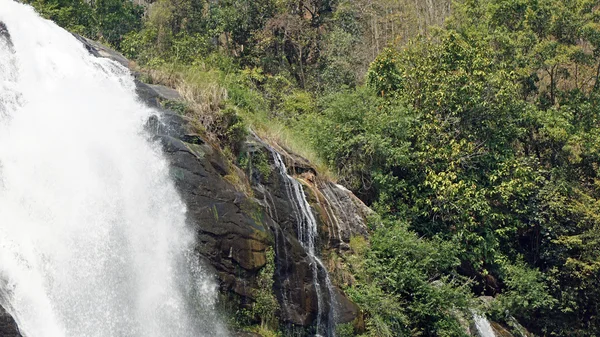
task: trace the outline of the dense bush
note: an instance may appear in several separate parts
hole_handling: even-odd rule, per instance
[[[24,1],[33,6],[42,15],[54,21],[58,24],[73,32],[78,33],[93,39],[97,39],[114,47],[119,48],[122,40],[129,32],[140,30],[142,23],[143,8],[128,0],[98,0],[90,2],[82,0],[26,0]]]
[[[374,230],[370,246],[361,245],[360,239],[355,238],[352,246],[353,250],[358,256],[358,260],[350,260],[354,273],[358,278],[357,284],[347,290],[352,299],[368,312],[369,317],[366,336],[406,336],[415,335],[438,336],[465,336],[466,332],[459,320],[470,315],[471,298],[467,280],[456,273],[456,268],[460,263],[457,252],[451,243],[436,239],[432,240],[420,239],[404,225],[397,222],[390,222]]]

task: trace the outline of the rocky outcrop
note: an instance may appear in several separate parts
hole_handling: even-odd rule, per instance
[[[320,194],[319,202],[322,208],[325,212],[325,219],[328,225],[327,227],[330,247],[348,249],[348,243],[353,236],[367,236],[366,218],[374,212],[351,192],[343,186],[326,181],[320,181],[317,185],[317,189]]]
[[[266,264],[266,249],[273,246],[276,256],[276,291],[281,307],[281,320],[291,325],[311,326],[316,319],[318,295],[313,283],[314,277],[307,254],[297,238],[298,219],[295,215],[296,207],[290,199],[282,177],[275,169],[270,146],[254,138],[250,138],[245,147],[251,162],[252,158],[261,157],[270,168],[269,174],[259,173],[256,168],[248,166],[249,180],[239,169],[228,164],[219,149],[210,144],[194,127],[194,123],[186,118],[166,111],[149,123],[148,127],[161,142],[172,165],[172,173],[178,188],[188,207],[188,217],[197,231],[199,243],[197,249],[214,269],[219,279],[223,291],[230,291],[241,297],[243,303],[251,303],[256,289],[255,279],[258,271]],[[351,235],[363,235],[367,232],[364,223],[369,208],[357,206],[358,201],[347,190],[325,181],[314,183],[304,178],[308,190],[314,192],[310,197],[324,234],[318,245],[324,250],[347,244]],[[335,302],[337,315],[336,320],[340,323],[352,321],[357,316],[357,308],[337,288],[333,299],[327,298],[326,307]],[[251,189],[251,193],[241,191],[239,184],[248,184]],[[153,95],[147,95],[143,98],[151,103],[157,98]],[[148,93],[148,89],[139,84],[141,93]],[[286,157],[290,162],[290,168],[295,170],[293,159]]]
[[[197,250],[206,259],[216,272],[223,288],[232,290],[242,296],[250,296],[253,283],[249,282],[256,273],[266,262],[266,250],[270,243],[268,224],[258,203],[244,194],[230,181],[236,173],[218,148],[206,141],[192,121],[169,111],[164,111],[150,120],[147,128],[163,146],[164,152],[171,163],[171,173],[177,187],[187,206],[189,223],[196,229],[198,240]],[[158,96],[152,89],[144,84],[138,82],[138,92],[145,101],[152,104]]]
[[[8,48],[12,48],[14,46],[13,45],[10,34],[6,26],[3,22],[0,21],[0,42],[3,42]]]
[[[9,314],[0,306],[0,336],[5,337],[22,337],[18,329],[17,325],[11,315]]]
[[[121,54],[99,43],[89,39],[77,34],[73,34],[86,48],[91,54],[97,57],[101,57],[108,58],[119,63],[125,67],[129,67],[130,63],[128,59]]]
[[[274,222],[275,248],[277,257],[276,288],[282,308],[281,317],[283,321],[297,325],[308,326],[316,319],[317,307],[317,297],[310,261],[298,239],[300,224],[298,215],[301,211],[290,196],[290,186],[286,186],[285,178],[276,168],[273,156],[274,150],[281,155],[288,169],[288,174],[295,175],[303,185],[313,212],[318,222],[319,234],[316,245],[320,251],[347,247],[351,237],[355,235],[367,235],[366,219],[371,211],[347,190],[340,186],[321,178],[305,159],[292,154],[281,148],[276,149],[254,136],[246,144],[246,154],[248,158],[248,174],[254,194]],[[339,288],[335,287],[332,297],[322,294],[326,300],[324,312],[328,311],[330,305],[335,306],[335,323],[345,323],[354,320],[358,313],[358,308],[350,302]],[[269,167],[268,173],[256,166],[265,166],[264,160]],[[324,284],[324,278],[318,281]]]
[[[178,188],[188,207],[188,217],[197,230],[199,243],[197,249],[214,269],[224,292],[231,292],[240,297],[242,303],[252,303],[256,288],[256,274],[266,264],[266,249],[273,247],[276,259],[275,291],[280,303],[280,320],[286,324],[297,326],[310,327],[317,320],[319,295],[314,283],[315,277],[309,256],[298,239],[298,207],[287,190],[285,179],[275,167],[273,148],[255,136],[250,136],[242,148],[248,162],[244,172],[227,162],[219,148],[211,144],[194,125],[193,121],[170,112],[164,112],[149,124],[149,130],[155,133],[162,143],[172,165],[172,173]],[[371,211],[346,189],[320,177],[308,162],[282,149],[278,149],[292,173],[305,185],[313,212],[319,223],[320,235],[317,244],[319,250],[345,249],[353,235],[366,235],[366,219]],[[335,322],[340,323],[350,322],[357,317],[358,308],[348,300],[340,289],[336,288],[332,297],[322,293],[321,312],[328,312],[330,306],[335,305]],[[149,104],[153,105],[163,97],[142,83],[138,83],[138,94]],[[320,282],[324,283],[323,275],[316,275]]]
[[[229,163],[217,146],[209,142],[195,126],[194,121],[160,108],[160,101],[177,99],[173,92],[164,87],[156,88],[137,81],[137,92],[141,99],[149,105],[162,111],[154,120],[150,121],[148,127],[161,141],[172,165],[172,173],[178,188],[188,207],[188,217],[197,231],[199,243],[197,249],[215,271],[223,292],[238,295],[242,304],[252,303],[256,287],[257,272],[266,264],[266,249],[273,247],[276,257],[275,289],[280,305],[280,321],[289,325],[309,327],[316,321],[318,297],[310,260],[298,239],[297,207],[286,190],[284,179],[275,168],[273,154],[274,148],[253,135],[249,137],[243,148],[249,164],[244,172]],[[349,191],[343,187],[321,178],[307,160],[281,148],[276,148],[286,161],[291,175],[295,175],[306,187],[312,210],[319,222],[320,235],[318,245],[320,250],[345,249],[353,235],[367,235],[366,218],[372,211]],[[336,323],[350,322],[357,317],[358,308],[348,300],[340,289],[336,288],[332,299],[327,297],[322,311],[327,311],[330,305],[336,305]],[[251,164],[258,158],[270,168],[266,175]]]

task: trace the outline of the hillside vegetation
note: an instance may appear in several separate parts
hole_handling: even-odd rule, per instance
[[[514,317],[531,332],[541,336],[597,336],[600,329],[600,77],[600,1],[594,0],[434,0],[222,0],[163,0],[137,5],[125,0],[27,0],[42,14],[70,30],[107,43],[135,61],[147,80],[174,86],[188,99],[185,104],[175,103],[170,107],[195,118],[236,158],[247,127],[306,156],[378,212],[372,223],[370,241],[353,240],[351,253],[335,258],[346,291],[365,313],[365,330],[350,326],[340,327],[340,336],[464,336],[462,320],[477,303],[476,297],[483,295],[496,297],[485,309],[495,320],[511,325]]]

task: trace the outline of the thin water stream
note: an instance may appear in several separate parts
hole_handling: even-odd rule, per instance
[[[317,296],[318,313],[315,325],[316,327],[316,336],[322,336],[335,337],[335,305],[334,301],[335,295],[332,283],[326,268],[318,256],[315,248],[318,235],[318,227],[316,219],[307,200],[301,183],[291,176],[289,174],[286,166],[281,155],[276,150],[270,149],[280,176],[284,178],[285,189],[289,199],[292,203],[294,214],[298,228],[296,229],[298,239],[309,256],[313,278],[313,282]]]

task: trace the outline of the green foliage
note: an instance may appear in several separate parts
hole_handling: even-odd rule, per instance
[[[277,300],[273,292],[275,264],[274,258],[275,256],[273,251],[270,247],[266,252],[266,257],[267,263],[260,271],[257,280],[257,289],[254,294],[254,299],[255,301],[252,307],[252,314],[260,319],[262,328],[277,326],[275,319],[275,314],[279,308]]]
[[[436,240],[425,240],[419,238],[404,225],[393,222],[387,222],[382,226],[378,227],[373,234],[370,248],[355,240],[351,245],[359,257],[359,261],[351,261],[359,282],[347,291],[353,301],[368,312],[367,336],[408,336],[416,334],[444,336],[464,336],[465,332],[458,320],[458,312],[467,312],[470,301],[469,289],[466,285],[466,280],[456,274],[455,269],[460,263],[457,253],[452,244]]]
[[[372,95],[369,91],[364,89],[355,91],[336,93],[325,97],[321,103],[322,112],[317,115],[308,115],[314,146],[328,163],[332,167],[336,168],[345,180],[345,184],[361,194],[366,198],[371,198],[378,188],[385,188],[382,183],[386,178],[384,170],[391,167],[401,166],[407,160],[408,140],[407,130],[411,120],[404,108],[391,104],[387,104],[381,99]]]
[[[190,108],[187,103],[180,101],[166,100],[161,102],[161,105],[165,108],[176,112],[181,115],[186,115],[188,112]]]
[[[397,61],[398,55],[396,51],[390,48],[387,48],[372,62],[367,75],[367,82],[370,87],[374,89],[377,94],[383,97],[394,94],[400,90],[402,86],[402,75],[397,65]]]
[[[93,5],[94,11],[97,23],[99,38],[111,45],[119,48],[121,41],[127,33],[137,30],[141,28],[141,18],[143,14],[143,7],[134,5],[132,1],[114,0],[94,0]]]
[[[282,335],[279,331],[275,331],[267,327],[260,326],[252,328],[248,330],[255,333],[262,337],[281,337]]]
[[[139,30],[142,24],[143,7],[135,5],[129,0],[99,0],[91,2],[87,2],[82,0],[27,0],[26,3],[30,4],[43,16],[54,21],[61,26],[73,32],[78,33],[93,39],[99,39],[112,46],[119,48],[121,42],[125,35],[131,32]]]
[[[241,145],[246,138],[248,133],[247,125],[244,122],[242,117],[231,107],[227,107],[227,108],[219,112],[217,116],[217,120],[214,124],[213,128],[211,132],[215,133],[220,139],[222,143],[230,148],[234,154],[239,153]]]
[[[96,34],[96,24],[94,18],[94,12],[92,7],[86,2],[82,0],[50,0],[44,1],[38,0],[24,1],[33,6],[40,15],[53,21],[62,27],[76,33],[91,37]]]
[[[256,151],[251,153],[243,153],[239,156],[238,161],[239,165],[250,174],[258,174],[263,181],[268,181],[269,178],[272,172],[272,170],[268,160],[268,155],[263,151]]]
[[[418,38],[399,52],[392,48],[383,51],[371,65],[366,81],[376,94],[356,92],[334,95],[332,99],[321,104],[313,139],[322,156],[336,169],[345,183],[386,217],[409,219],[410,227],[422,235],[452,243],[461,264],[455,270],[475,279],[473,289],[476,293],[499,294],[497,305],[517,317],[532,330],[542,334],[590,336],[596,325],[597,308],[588,306],[582,296],[595,298],[597,292],[589,288],[594,283],[587,275],[597,270],[598,256],[580,255],[597,236],[593,234],[598,222],[588,216],[597,203],[596,181],[597,135],[589,126],[599,124],[596,93],[600,60],[594,49],[598,19],[592,13],[597,2],[579,1],[560,2],[519,0],[511,1],[460,1],[447,27],[436,32],[432,38]],[[386,279],[404,280],[396,275],[386,276],[394,262],[386,261],[382,270],[374,273]],[[372,139],[394,139],[378,153]],[[370,122],[371,111],[383,112],[381,121]],[[436,303],[433,298],[422,298],[417,303]]]
[[[516,317],[525,317],[533,313],[538,313],[542,310],[548,309],[552,309],[557,302],[549,293],[548,287],[544,281],[544,275],[538,270],[532,269],[526,265],[523,261],[519,261],[515,264],[505,262],[501,263],[506,290],[499,296],[494,304],[498,306],[501,313],[507,311],[512,315]]]
[[[143,64],[151,64],[163,61],[191,64],[200,56],[206,56],[211,50],[207,36],[198,32],[205,27],[199,24],[202,10],[202,1],[183,1],[159,0],[151,6],[142,29],[131,33],[125,37],[122,49],[125,55],[136,59]]]
[[[320,86],[324,92],[334,92],[345,87],[355,87],[362,74],[357,71],[360,67],[360,61],[357,56],[354,49],[359,41],[357,35],[346,30],[356,30],[349,27],[335,27],[325,38],[323,51],[321,57],[323,58],[322,65],[323,69],[320,76],[321,82]],[[351,21],[346,24],[351,25]],[[340,17],[339,20],[345,20]]]
[[[355,335],[354,332],[354,328],[352,324],[350,323],[346,323],[344,324],[338,324],[336,327],[336,336],[341,337],[351,337]]]
[[[299,118],[315,112],[316,108],[313,98],[311,94],[305,91],[298,90],[293,92],[289,95],[285,97],[282,106],[282,111],[284,118],[288,119]]]
[[[265,180],[271,175],[272,170],[269,164],[267,155],[263,152],[262,151],[255,154],[257,155],[253,157],[253,164],[254,166]]]

